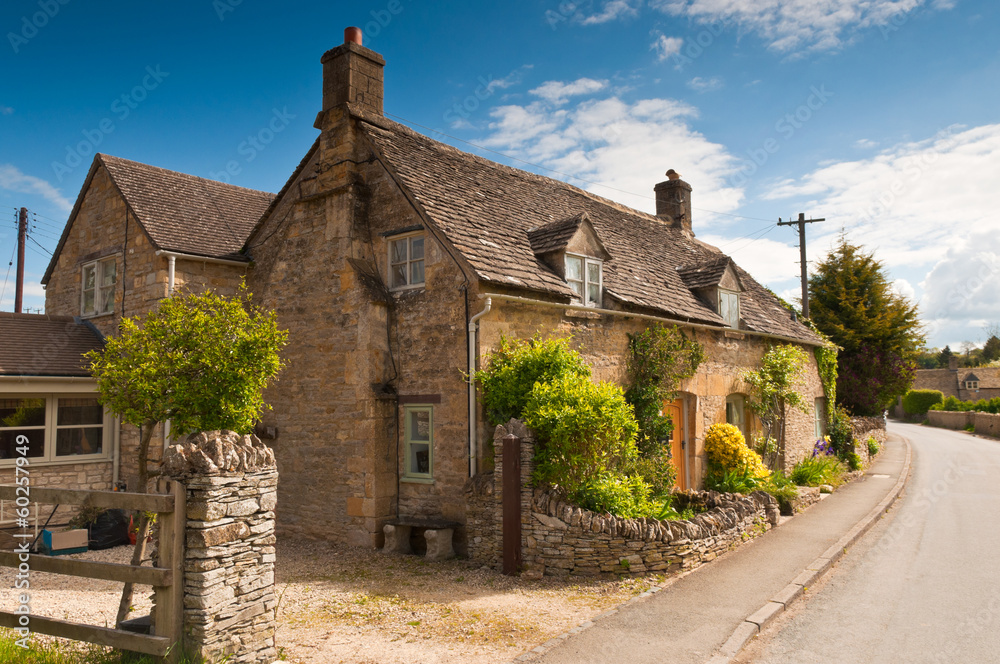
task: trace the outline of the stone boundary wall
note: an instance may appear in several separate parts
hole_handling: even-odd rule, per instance
[[[883,449],[887,439],[886,420],[881,417],[851,417],[851,424],[852,435],[855,442],[855,451],[861,458],[863,463],[866,467],[871,463],[872,459],[868,452],[867,439],[873,437]]]
[[[530,484],[534,446],[523,424],[513,421],[506,427],[498,426],[494,435],[495,469],[491,491],[467,485],[467,496],[473,500],[468,523],[470,556],[496,568],[500,567],[502,544],[502,465],[503,437],[511,433],[521,438],[521,488],[522,560],[526,576],[594,575],[608,573],[639,575],[657,571],[667,573],[695,568],[770,528],[778,520],[778,505],[772,497],[761,492],[748,496],[710,492],[692,492],[677,495],[677,508],[695,507],[706,510],[689,520],[661,521],[651,518],[629,519],[597,514],[565,502],[559,494],[551,490],[533,489]]]
[[[208,661],[225,661],[231,663],[270,663],[278,658],[275,642],[277,596],[274,591],[275,513],[278,475],[272,451],[253,435],[242,436],[229,431],[194,433],[185,443],[171,446],[165,454],[162,466],[163,474],[182,483],[186,487],[187,509],[184,567],[184,650]]]
[[[975,433],[995,437],[1000,437],[1000,414],[976,412],[932,411],[927,412],[927,418],[930,424],[934,426],[956,430],[964,430],[970,425],[974,427]]]

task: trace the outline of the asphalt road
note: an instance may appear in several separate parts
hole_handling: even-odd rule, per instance
[[[1000,663],[1000,442],[973,437],[966,433],[890,422],[890,431],[910,439],[913,451],[912,474],[904,494],[894,509],[847,553],[823,584],[769,627],[734,661],[746,664],[854,663]]]

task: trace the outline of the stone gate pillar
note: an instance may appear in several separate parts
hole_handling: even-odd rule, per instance
[[[230,431],[193,433],[184,443],[171,446],[164,455],[162,474],[186,486],[187,508],[184,567],[183,634],[185,651],[209,661],[226,661],[230,663],[269,663],[278,658],[274,640],[277,602],[274,586],[276,488],[278,477],[273,451],[252,435],[240,435]]]

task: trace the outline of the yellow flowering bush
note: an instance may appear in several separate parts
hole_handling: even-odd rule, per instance
[[[705,444],[706,453],[710,464],[721,468],[723,472],[738,470],[745,472],[749,475],[760,478],[767,477],[771,474],[759,455],[748,447],[742,434],[736,426],[724,423],[718,423],[711,426],[706,433]]]

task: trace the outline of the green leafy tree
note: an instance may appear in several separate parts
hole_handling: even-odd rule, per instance
[[[995,335],[991,335],[984,345],[981,356],[984,362],[989,363],[1000,359],[1000,339]]]
[[[912,382],[916,356],[925,343],[916,305],[894,292],[882,264],[871,254],[841,238],[840,244],[817,266],[816,272],[810,279],[810,309],[813,323],[834,343],[842,349],[838,358],[838,402],[860,415],[876,415],[907,390]],[[857,379],[862,369],[872,369],[861,360],[873,357],[879,360],[875,371],[867,371],[864,377],[866,390],[853,389],[860,385]]]
[[[796,386],[801,380],[807,356],[803,349],[790,343],[771,347],[764,355],[757,369],[743,371],[739,377],[748,387],[747,407],[762,421],[764,439],[775,438],[778,442],[778,450],[783,451],[785,443],[785,428],[786,412],[789,407],[805,411],[806,405],[805,398],[797,391]],[[770,458],[772,465],[775,460]]]
[[[182,435],[202,430],[228,429],[241,433],[248,433],[265,406],[262,391],[283,366],[278,353],[287,340],[287,332],[278,329],[275,313],[261,311],[251,305],[249,293],[242,286],[238,298],[226,298],[210,292],[174,296],[161,301],[147,316],[123,319],[117,336],[109,338],[103,349],[88,353],[91,372],[97,382],[100,402],[124,421],[140,428],[137,491],[145,493],[153,473],[148,468],[148,447],[156,424],[171,420],[173,433]],[[143,556],[149,525],[146,515],[142,514],[132,564],[139,564]],[[117,625],[128,615],[132,591],[131,584],[125,584]]]

